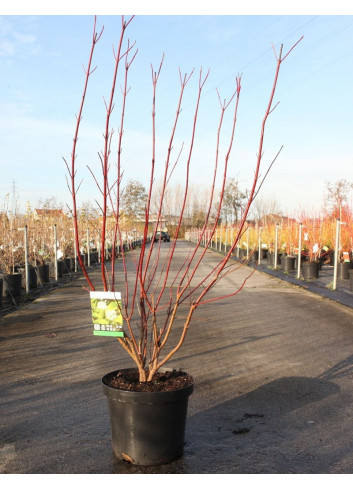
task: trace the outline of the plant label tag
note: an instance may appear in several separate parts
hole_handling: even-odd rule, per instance
[[[98,292],[94,291],[90,293],[90,297],[93,326],[93,334],[103,336],[124,337],[123,324],[123,319],[121,311],[121,292]]]
[[[350,262],[350,260],[349,253],[347,252],[343,252],[343,256],[344,262]]]

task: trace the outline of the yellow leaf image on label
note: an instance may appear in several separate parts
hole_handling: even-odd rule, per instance
[[[95,292],[90,292],[90,297],[92,316],[92,320],[94,325],[93,330],[93,335],[110,336],[119,336],[123,338],[124,334],[122,326],[123,324],[123,319],[121,311],[121,292]]]

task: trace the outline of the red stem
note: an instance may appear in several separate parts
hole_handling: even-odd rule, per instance
[[[75,161],[76,159],[76,148],[78,139],[78,135],[86,96],[89,78],[95,68],[91,72],[91,67],[95,46],[103,33],[104,27],[102,29],[99,36],[96,31],[96,17],[95,15],[92,42],[87,68],[85,71],[85,80],[82,98],[79,111],[77,118],[75,133],[73,141],[73,147],[71,157],[71,169],[70,173],[71,183],[71,191],[73,206],[72,210],[74,230],[75,232],[75,247],[79,263],[84,275],[92,291],[95,289],[82,260],[81,256],[77,212],[77,202],[76,198],[77,192],[75,179],[76,175]]]

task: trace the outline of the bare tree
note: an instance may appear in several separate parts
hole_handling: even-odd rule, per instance
[[[274,198],[257,197],[254,201],[252,206],[251,213],[252,217],[256,220],[261,220],[264,216],[269,215],[281,215],[282,211],[281,207],[277,200]]]
[[[343,209],[348,205],[349,198],[349,194],[353,188],[353,183],[348,181],[345,179],[340,179],[339,181],[333,182],[326,181],[326,195],[324,200],[324,204],[329,212],[333,213],[337,217],[341,218]]]
[[[57,197],[53,196],[44,199],[40,198],[37,204],[37,208],[41,209],[50,210],[56,210],[63,209],[63,204],[57,201]]]
[[[147,196],[146,189],[143,184],[136,180],[129,180],[122,192],[121,199],[121,209],[126,217],[131,221],[135,221],[138,219],[144,219],[145,207],[146,209]]]
[[[223,202],[221,210],[221,214],[222,222],[228,224],[232,224],[236,225],[241,217],[246,204],[248,195],[246,190],[244,191],[240,190],[238,179],[232,178],[228,178],[226,185],[224,189],[223,198]]]
[[[160,241],[155,241],[157,226],[150,243],[148,237],[148,226],[155,180],[156,144],[156,119],[157,87],[163,63],[163,58],[157,70],[152,67],[152,126],[151,135],[152,145],[150,175],[146,204],[143,242],[138,252],[131,251],[133,258],[133,269],[129,268],[131,263],[122,252],[120,275],[120,284],[123,288],[121,311],[124,321],[123,337],[117,337],[119,343],[135,362],[141,382],[152,380],[154,375],[183,345],[195,311],[203,305],[227,297],[233,297],[241,291],[247,279],[235,289],[224,296],[207,296],[222,279],[236,270],[237,266],[231,257],[243,231],[248,214],[259,184],[259,177],[264,145],[265,130],[268,118],[277,105],[273,103],[281,64],[297,43],[284,56],[282,45],[278,54],[275,50],[276,65],[273,83],[261,126],[253,181],[234,242],[225,256],[220,258],[216,266],[201,276],[197,273],[207,252],[207,246],[215,233],[220,215],[227,181],[228,164],[233,145],[241,87],[241,77],[236,77],[234,93],[225,101],[219,96],[219,120],[215,140],[215,153],[213,171],[210,180],[211,189],[198,242],[181,264],[176,259],[177,237],[181,228],[187,205],[190,188],[190,167],[197,138],[199,111],[202,95],[208,76],[200,68],[187,153],[183,189],[180,206],[180,215],[167,253],[162,255]],[[118,48],[115,53],[116,65],[106,117],[101,182],[98,175],[93,175],[102,192],[102,253],[101,274],[103,291],[115,290],[115,274],[113,262],[110,277],[107,272],[104,257],[106,234],[106,208],[116,195],[115,218],[115,233],[119,237],[121,233],[119,214],[121,193],[120,185],[122,176],[119,151],[115,178],[109,178],[110,160],[110,145],[112,133],[110,122],[116,83],[116,72],[121,62],[125,61],[125,85],[130,64],[131,48],[128,42],[126,49],[122,48],[125,31],[132,19],[125,21],[123,16]],[[159,203],[157,207],[157,225],[162,219],[163,206],[174,164],[171,155],[185,91],[194,70],[189,75],[179,72],[180,90],[165,161]],[[71,161],[71,166],[67,165],[72,196],[74,222],[77,229],[76,192],[76,147],[87,83],[92,73],[91,63],[93,51],[100,36],[96,33],[95,22],[89,61],[86,71],[84,94],[77,122]],[[223,121],[226,110],[232,110],[232,124],[227,138],[228,142],[224,157],[219,156],[221,134],[223,137]],[[213,223],[211,218],[216,190],[215,186],[219,172],[222,183],[220,197]],[[122,129],[127,90],[122,89],[121,120],[119,135],[119,148],[123,133]],[[90,290],[94,291],[95,287],[81,261]],[[179,330],[174,327],[178,317],[183,319]],[[205,248],[201,247],[208,230]],[[76,249],[80,248],[76,233]]]

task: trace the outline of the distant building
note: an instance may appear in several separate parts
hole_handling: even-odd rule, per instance
[[[41,219],[56,219],[64,217],[64,213],[62,209],[35,209],[33,215],[34,213],[34,218],[38,220]]]
[[[263,216],[258,223],[261,226],[265,227],[268,225],[272,225],[293,224],[297,224],[297,220],[286,216],[284,216],[277,214],[268,214],[264,216]]]

